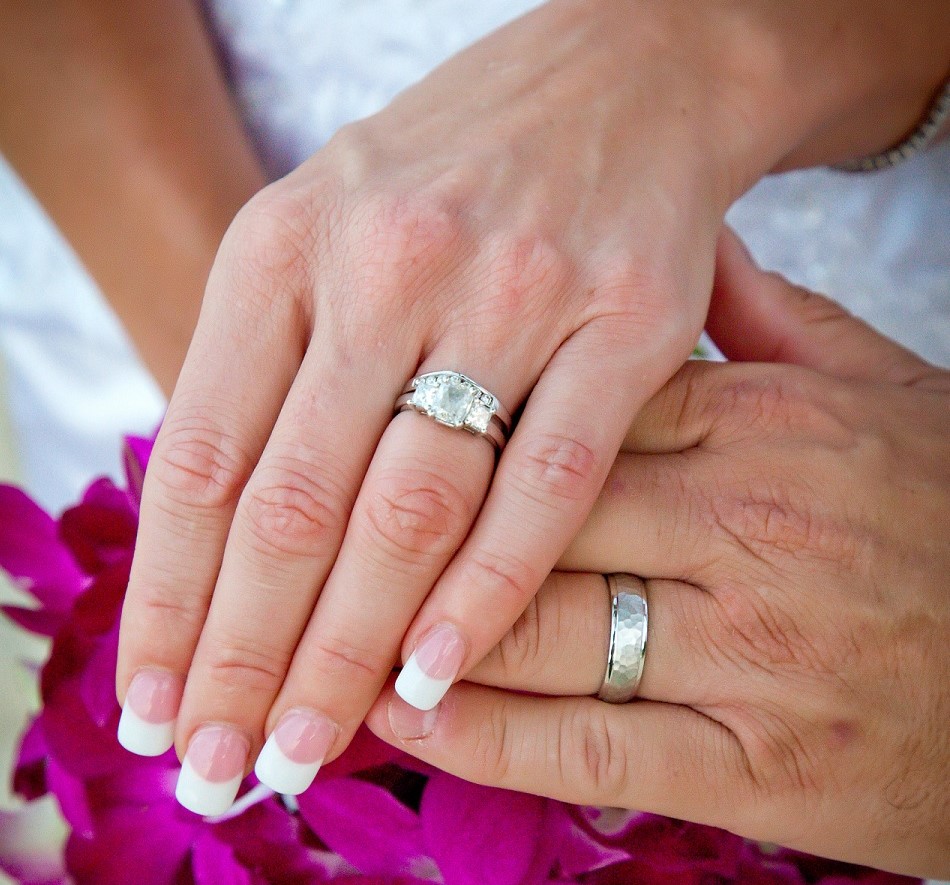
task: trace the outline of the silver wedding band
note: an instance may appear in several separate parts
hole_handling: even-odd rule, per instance
[[[411,380],[395,403],[395,414],[407,410],[413,410],[432,418],[444,426],[461,429],[486,439],[500,452],[506,443],[511,431],[511,416],[496,396],[465,375],[452,371],[439,371],[418,375]]]
[[[645,583],[638,577],[624,573],[605,575],[610,599],[611,625],[606,670],[602,686],[597,696],[602,700],[612,703],[625,703],[635,698],[642,676],[647,641],[648,613]]]

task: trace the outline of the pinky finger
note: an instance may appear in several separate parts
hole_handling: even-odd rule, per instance
[[[642,701],[615,706],[593,698],[539,698],[461,682],[453,686],[439,706],[425,713],[403,702],[387,685],[365,721],[377,737],[438,768],[476,783],[546,796],[572,803],[636,809],[730,829],[740,798],[749,792],[750,782],[744,752],[735,735],[721,724],[685,706]]]

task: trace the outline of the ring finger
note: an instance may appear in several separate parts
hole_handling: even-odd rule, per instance
[[[603,685],[611,629],[610,598],[605,579],[601,574],[575,574],[556,572],[549,577],[526,611],[502,640],[466,677],[467,681],[500,688],[561,696],[595,695]],[[653,580],[645,582],[649,616],[645,663],[637,697],[688,705],[705,701],[722,686],[723,673],[716,668],[701,641],[702,625],[709,623],[711,601],[704,591],[679,581]]]
[[[325,758],[332,758],[347,745],[397,661],[401,639],[427,594],[465,537],[477,513],[495,461],[492,443],[411,412],[396,415],[384,433],[353,508],[343,543],[267,721],[268,739],[255,767],[259,779],[280,793],[300,793],[307,787]],[[324,740],[305,749],[294,736],[330,719],[332,727],[323,729]],[[447,657],[460,657],[465,651],[456,643],[442,650]]]

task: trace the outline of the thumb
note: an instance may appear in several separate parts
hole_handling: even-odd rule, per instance
[[[731,229],[724,227],[717,248],[716,277],[707,325],[707,331],[725,355],[732,360],[790,363],[807,367],[841,378],[889,382],[909,385],[929,380],[944,373],[910,351],[885,337],[826,297],[792,284],[780,275],[763,271],[757,266],[743,243]]]

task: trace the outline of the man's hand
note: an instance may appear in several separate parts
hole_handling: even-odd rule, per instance
[[[649,639],[638,701],[614,706],[592,698],[604,677],[609,621],[606,589],[601,576],[554,573],[512,631],[432,712],[417,712],[387,689],[367,720],[376,734],[421,759],[467,779],[581,803],[628,807],[716,825],[753,838],[899,872],[944,878],[950,875],[950,742],[950,644],[950,607],[946,577],[950,568],[950,373],[928,365],[825,300],[753,267],[734,238],[725,238],[709,325],[718,344],[736,361],[773,360],[797,365],[688,363],[635,420],[592,515],[561,561],[566,571],[635,573],[647,579]],[[562,696],[542,700],[523,691]]]

